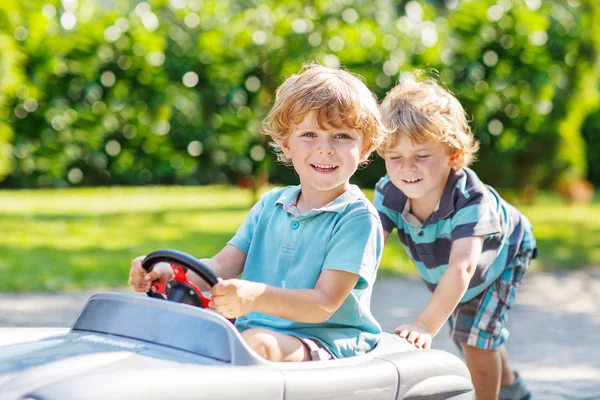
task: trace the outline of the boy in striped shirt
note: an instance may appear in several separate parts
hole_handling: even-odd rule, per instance
[[[420,80],[406,78],[386,96],[381,106],[383,120],[394,133],[378,151],[385,160],[387,174],[377,183],[374,203],[380,214],[386,240],[395,227],[404,247],[433,295],[414,323],[398,326],[395,332],[419,348],[429,348],[433,338],[448,319],[452,338],[462,349],[472,377],[477,399],[529,399],[530,394],[519,377],[509,366],[504,343],[508,333],[506,329],[507,312],[514,302],[515,293],[533,258],[538,254],[530,222],[515,208],[502,199],[494,189],[482,183],[474,172],[467,167],[474,159],[479,146],[469,127],[464,110],[456,98],[432,79]]]

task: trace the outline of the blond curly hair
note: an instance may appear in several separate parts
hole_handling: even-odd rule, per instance
[[[386,148],[396,146],[399,134],[406,134],[413,142],[422,143],[431,140],[444,143],[451,154],[458,157],[456,169],[468,166],[476,160],[476,155],[479,149],[479,142],[475,139],[468,122],[465,110],[460,103],[449,90],[445,89],[434,78],[422,78],[424,71],[417,71],[412,75],[403,77],[398,84],[387,94],[380,107],[384,123],[393,133],[377,150],[380,155],[385,158]]]
[[[287,165],[291,165],[291,160],[284,156],[281,146],[286,142],[295,126],[301,123],[308,114],[312,113],[316,122],[321,129],[340,128],[358,129],[363,135],[363,154],[365,161],[369,155],[382,144],[388,132],[383,123],[376,99],[372,93],[358,77],[343,69],[332,69],[312,62],[303,66],[300,72],[289,77],[277,88],[274,104],[263,124],[263,133],[272,137],[271,146],[276,154],[279,161]]]

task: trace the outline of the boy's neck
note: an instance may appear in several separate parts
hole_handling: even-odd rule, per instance
[[[428,201],[426,205],[421,199],[421,201],[410,199],[410,212],[423,224],[431,215],[434,212],[436,207],[439,202],[439,200],[431,206]]]
[[[327,205],[336,199],[348,190],[351,184],[348,184],[335,189],[336,190],[323,191],[319,191],[307,189],[301,186],[301,190],[298,197],[296,206],[301,213],[305,213],[315,209],[321,208]]]

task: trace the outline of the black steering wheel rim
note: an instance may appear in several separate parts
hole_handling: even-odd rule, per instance
[[[177,250],[165,249],[161,249],[148,254],[142,262],[142,266],[147,272],[151,271],[155,264],[162,262],[173,263],[189,269],[198,274],[211,288],[218,283],[218,276],[206,265],[194,257],[186,253]]]

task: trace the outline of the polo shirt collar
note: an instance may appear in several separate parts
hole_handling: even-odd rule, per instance
[[[298,186],[289,186],[282,191],[278,199],[276,200],[275,205],[282,204],[280,205],[285,205],[290,203],[295,200],[298,196],[300,192],[301,188],[300,185],[296,185]]]
[[[321,208],[312,210],[309,213],[317,211],[318,212],[334,212],[339,213],[344,212],[347,206],[352,203],[365,197],[364,193],[355,185],[350,185],[349,189],[333,201]],[[286,205],[296,200],[301,190],[301,185],[291,186],[282,191],[282,192],[277,200],[276,199],[275,205]]]
[[[439,219],[445,219],[449,217],[455,210],[455,206],[456,200],[460,197],[457,197],[458,185],[459,181],[465,178],[465,173],[463,169],[456,170],[452,169],[449,176],[445,189],[441,198],[439,206],[438,215]]]

